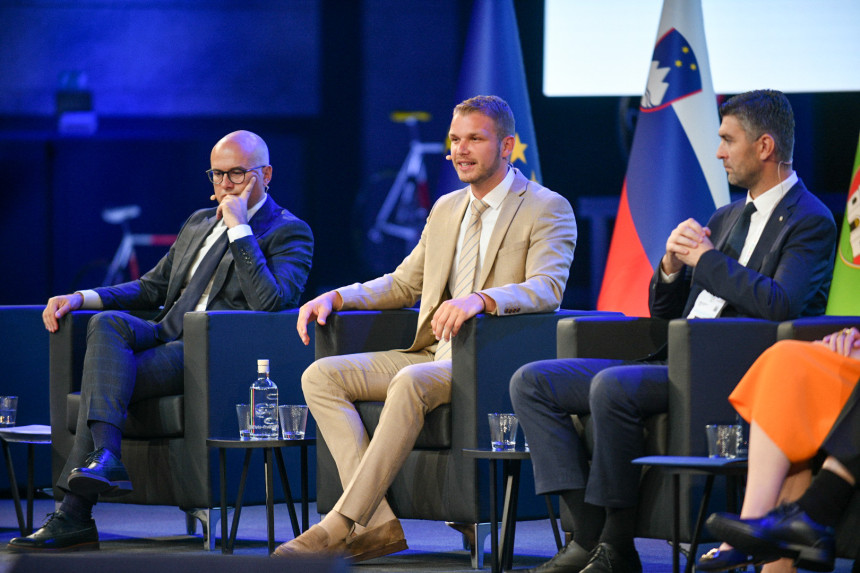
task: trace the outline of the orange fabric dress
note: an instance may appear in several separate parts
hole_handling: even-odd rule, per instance
[[[741,416],[749,422],[755,421],[793,463],[808,460],[816,454],[860,378],[860,360],[841,356],[822,344],[786,339],[777,343],[764,352],[751,367],[730,395],[729,400]]]

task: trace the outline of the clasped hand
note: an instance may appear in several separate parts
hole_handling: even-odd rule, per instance
[[[711,231],[708,227],[703,227],[694,219],[690,218],[678,225],[671,233],[666,244],[666,252],[662,261],[662,269],[667,274],[678,272],[686,265],[692,267],[696,266],[702,254],[715,248],[710,239]]]
[[[832,351],[840,355],[857,359],[860,359],[860,332],[857,327],[843,329],[825,336],[824,338],[815,342],[819,344],[824,344]]]

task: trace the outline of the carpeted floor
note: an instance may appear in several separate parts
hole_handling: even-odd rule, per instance
[[[243,507],[234,554],[238,559],[220,554],[220,523],[215,526],[219,543],[213,556],[204,550],[203,536],[186,536],[184,514],[174,507],[101,503],[94,509],[101,540],[101,550],[91,555],[90,563],[102,563],[103,567],[86,567],[90,572],[119,570],[125,573],[132,573],[133,568],[124,564],[120,569],[108,557],[126,555],[138,562],[151,560],[150,573],[167,573],[159,563],[168,556],[175,556],[183,563],[189,561],[205,567],[191,566],[188,573],[206,569],[212,571],[212,563],[221,563],[213,557],[234,561],[223,571],[234,570],[249,573],[247,563],[262,563],[266,571],[270,562],[251,558],[267,556],[265,508],[260,506]],[[404,552],[354,565],[351,569],[357,573],[430,572],[473,573],[468,552],[463,549],[461,535],[439,522],[404,520],[403,525],[410,548]],[[553,555],[556,550],[549,522],[545,520],[522,522],[517,525],[513,569],[526,569],[538,565]],[[18,534],[14,508],[11,499],[0,499],[0,573],[16,570],[48,571],[42,563],[35,568],[27,568],[5,549],[6,542]],[[636,539],[645,572],[651,573],[671,571],[671,547],[663,540]],[[276,507],[275,538],[278,544],[292,537],[286,507]],[[34,514],[36,528],[54,507],[50,499],[37,499]],[[851,568],[851,562],[838,560],[836,572],[847,573]],[[314,567],[295,564],[282,570],[310,572]],[[56,571],[73,570],[72,564],[88,557],[81,554]],[[489,539],[486,544],[485,570],[490,570]],[[319,519],[311,506],[311,523]]]

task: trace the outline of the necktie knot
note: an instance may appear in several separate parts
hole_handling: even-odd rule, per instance
[[[483,213],[489,206],[487,203],[479,199],[476,199],[471,202],[471,212],[473,217],[481,217]]]

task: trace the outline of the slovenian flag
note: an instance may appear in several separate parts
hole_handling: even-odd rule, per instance
[[[840,237],[826,312],[829,315],[860,315],[860,141],[858,147],[853,168],[846,206],[845,215]]]
[[[478,95],[495,95],[505,100],[512,109],[516,124],[515,144],[510,160],[525,176],[537,182],[541,181],[541,173],[520,42],[516,16],[512,0],[476,0],[473,5],[471,18],[465,45],[456,94],[456,103]],[[459,179],[453,166],[446,164],[440,173],[438,189],[440,195],[462,188],[464,184]]]
[[[648,316],[648,293],[650,280],[657,265],[665,252],[665,244],[672,230],[683,220],[692,217],[704,225],[716,208],[729,202],[727,177],[721,163],[717,158],[719,118],[709,68],[700,0],[665,0],[645,92],[641,100],[628,166],[597,306],[599,310],[620,311],[629,316]]]

